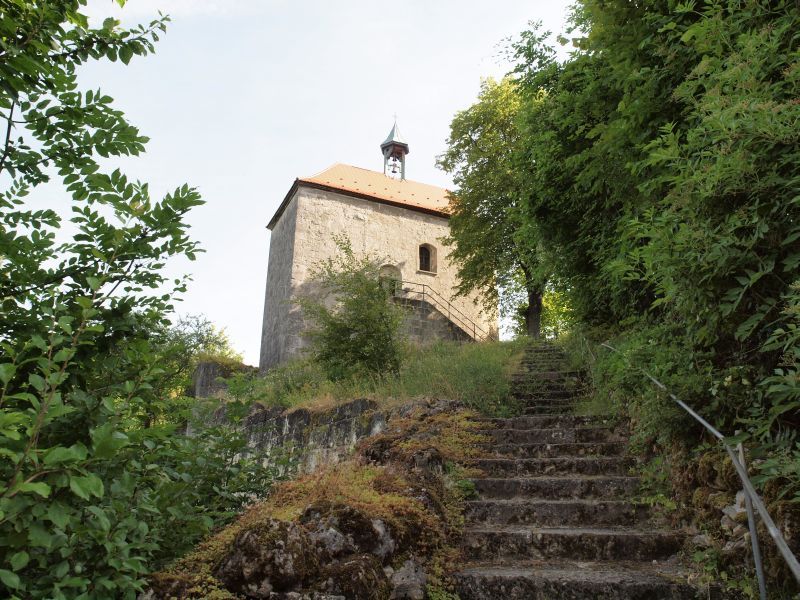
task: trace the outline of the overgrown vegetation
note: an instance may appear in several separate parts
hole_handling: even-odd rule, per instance
[[[250,508],[237,521],[202,543],[196,550],[152,578],[154,597],[234,599],[245,597],[247,588],[279,592],[314,591],[377,600],[387,597],[390,590],[383,567],[399,568],[408,558],[424,561],[433,597],[447,597],[446,567],[457,555],[457,542],[463,526],[462,503],[470,492],[463,484],[464,473],[453,464],[479,455],[489,441],[477,432],[480,427],[473,414],[447,402],[419,407],[404,416],[395,415],[384,433],[361,441],[353,459],[279,485],[269,499]],[[344,535],[350,541],[330,543]],[[251,539],[258,539],[258,546],[251,546]],[[246,563],[237,559],[244,554]]]
[[[0,595],[5,598],[92,599],[136,597],[151,569],[173,558],[238,510],[250,495],[266,491],[273,474],[258,461],[241,457],[245,445],[240,434],[225,426],[199,428],[195,437],[180,436],[189,417],[184,395],[189,372],[201,353],[227,351],[226,343],[202,321],[170,325],[172,302],[185,288],[185,279],[167,280],[162,267],[173,257],[194,258],[199,247],[187,234],[186,213],[202,203],[196,191],[185,184],[156,202],[145,184],[129,180],[121,171],[106,171],[99,159],[141,154],[147,141],[100,90],[81,90],[76,72],[86,61],[106,59],[127,64],[133,57],[147,55],[166,26],[166,17],[128,31],[111,18],[95,29],[81,12],[85,0],[20,1],[3,3],[0,21],[0,117],[4,122],[0,164],[3,189],[0,195],[0,368]],[[31,189],[52,179],[64,184],[66,215],[38,208],[27,196]],[[233,403],[228,410],[233,415],[246,409]]]
[[[404,342],[400,333],[403,315],[403,309],[391,300],[394,282],[381,279],[380,268],[384,261],[369,255],[356,256],[347,237],[336,237],[335,241],[339,253],[314,266],[309,281],[319,288],[316,295],[297,299],[305,315],[314,325],[305,333],[311,340],[311,359],[320,365],[329,379],[335,381],[361,376],[379,376],[398,372],[402,361]]]
[[[485,195],[480,216],[497,209],[514,216],[514,229],[506,234],[524,252],[534,253],[593,348],[595,380],[606,400],[632,419],[642,448],[676,457],[673,478],[677,490],[692,488],[679,483],[694,472],[692,465],[710,451],[702,428],[648,384],[636,367],[648,370],[728,435],[742,429],[759,485],[773,512],[792,522],[800,510],[800,378],[798,374],[798,281],[800,277],[800,226],[797,189],[800,184],[800,106],[797,102],[800,76],[796,25],[800,17],[798,3],[727,0],[712,2],[646,0],[635,4],[580,0],[571,12],[573,53],[562,62],[537,27],[523,33],[510,49],[515,65],[506,88],[517,92],[518,113],[495,178],[506,177],[509,164],[520,170],[513,179],[524,183],[511,201],[505,192]],[[471,114],[489,111],[495,102],[483,90]],[[791,581],[778,560],[772,564],[777,584]],[[455,230],[456,243],[471,249],[472,238]],[[608,339],[623,355],[596,347]],[[453,120],[454,137],[461,131],[463,114]],[[793,532],[788,542],[797,550],[800,540]],[[487,164],[477,159],[471,169]]]
[[[458,293],[464,295],[478,289],[487,307],[499,308],[500,318],[521,317],[524,333],[536,337],[540,335],[542,304],[548,272],[532,239],[536,231],[525,224],[524,211],[525,170],[518,164],[522,157],[516,150],[520,143],[520,132],[517,122],[522,103],[516,82],[508,77],[499,82],[490,79],[482,80],[478,103],[454,116],[446,151],[438,158],[437,165],[452,174],[458,191],[450,199],[450,236],[444,240],[452,248],[451,257],[458,265]]]
[[[324,369],[312,360],[297,360],[271,370],[263,378],[244,374],[233,377],[229,382],[229,392],[235,398],[248,401],[256,401],[268,406],[324,408],[336,403],[357,398],[372,398],[385,405],[402,403],[416,398],[429,397],[455,400],[484,414],[499,416],[512,414],[515,409],[510,393],[510,376],[521,356],[521,342],[485,342],[478,344],[462,344],[451,342],[439,342],[409,351],[398,373],[381,376],[367,374],[344,380],[330,380]]]

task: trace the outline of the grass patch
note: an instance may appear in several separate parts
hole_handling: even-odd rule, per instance
[[[335,381],[328,379],[319,365],[309,360],[297,360],[273,369],[265,377],[255,377],[245,374],[237,375],[229,380],[229,393],[236,398],[254,400],[266,406],[299,407],[322,411],[354,398],[370,398],[384,406],[403,403],[416,398],[428,397],[455,400],[483,414],[495,416],[508,416],[515,411],[510,392],[510,374],[517,368],[524,346],[518,342],[488,342],[463,344],[451,342],[438,342],[429,346],[409,349],[399,373],[381,376],[360,375],[350,379]]]

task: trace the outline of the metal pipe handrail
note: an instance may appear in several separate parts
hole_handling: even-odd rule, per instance
[[[459,327],[466,333],[471,335],[474,340],[479,341],[487,338],[488,334],[472,320],[445,298],[437,291],[428,285],[424,283],[415,282],[400,280],[401,286],[406,285],[421,287],[421,291],[413,289],[409,289],[401,287],[401,292],[421,295],[424,301],[426,296],[430,299],[430,303],[444,314],[444,309],[446,309],[448,319]]]
[[[476,330],[477,326],[467,319],[467,322],[457,315],[448,310],[447,318],[453,323],[474,339],[479,341]],[[446,307],[442,307],[439,301],[430,294],[426,294],[424,290],[422,291],[406,289],[399,290],[406,296],[413,294],[421,297],[421,301],[427,301],[443,315]]]
[[[743,464],[737,457],[725,436],[684,402],[678,398],[661,382],[641,367],[634,366],[625,354],[607,343],[603,343],[600,345],[621,355],[630,366],[638,369],[658,387],[667,393],[669,397],[709,431],[715,437],[722,442],[742,483],[746,501],[750,500],[761,518],[796,580],[800,583],[800,563],[794,555],[771,517],[751,481]],[[766,600],[766,591],[762,565],[758,564],[756,569],[759,580],[759,587],[761,598]],[[751,540],[755,548],[757,548],[757,538],[751,534]],[[750,524],[751,532],[755,532],[754,516]],[[754,562],[760,559],[760,549],[754,555]]]
[[[406,284],[420,286],[425,290],[427,290],[433,296],[438,298],[442,303],[446,305],[449,310],[454,311],[470,324],[474,326],[476,330],[481,332],[481,334],[486,335],[486,332],[484,331],[467,316],[448,300],[444,297],[436,290],[427,284],[423,283],[407,281],[401,281],[401,283]]]

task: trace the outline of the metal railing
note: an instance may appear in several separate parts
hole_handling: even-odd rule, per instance
[[[452,323],[475,341],[483,341],[489,339],[490,335],[439,293],[428,285],[423,283],[395,280],[394,296],[401,298],[426,302],[432,306]]]
[[[769,533],[796,580],[800,583],[800,563],[794,555],[767,510],[762,500],[756,491],[748,475],[745,465],[745,456],[741,441],[736,446],[736,453],[733,446],[726,437],[683,401],[678,398],[661,382],[641,367],[634,366],[625,354],[607,343],[602,343],[601,346],[621,355],[630,366],[638,369],[652,382],[663,391],[677,404],[722,443],[742,483],[750,533],[753,558],[759,587],[759,593],[761,600],[766,600],[767,596],[763,566],[757,532],[754,507],[764,523]]]

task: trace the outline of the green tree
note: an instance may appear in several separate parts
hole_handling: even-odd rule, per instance
[[[770,457],[759,465],[766,492],[799,498],[797,466],[800,413],[798,409],[796,313],[800,260],[797,191],[800,180],[798,146],[798,50],[795,33],[800,7],[793,2],[664,2],[610,3],[603,0],[581,0],[572,14],[576,49],[564,63],[541,59],[552,54],[535,30],[524,33],[514,47],[518,62],[514,73],[522,96],[519,145],[526,160],[520,164],[527,185],[522,222],[537,233],[526,237],[531,248],[547,247],[556,291],[565,294],[578,320],[618,339],[620,346],[725,432],[748,429],[754,455]],[[622,400],[621,409],[633,415],[641,438],[696,447],[703,434],[696,423],[653,394],[621,360],[601,359],[597,381]]]
[[[438,166],[453,175],[456,188],[450,202],[450,236],[444,241],[452,247],[452,256],[459,264],[458,294],[465,295],[475,290],[481,291],[488,307],[500,306],[502,315],[514,311],[515,292],[521,291],[525,294],[524,317],[527,334],[538,338],[540,331],[542,296],[547,278],[533,226],[529,222],[523,233],[521,205],[525,190],[524,171],[518,167],[520,135],[517,122],[521,101],[515,80],[505,78],[499,82],[491,79],[483,80],[477,103],[453,117],[447,150],[438,158]]]
[[[344,237],[335,237],[338,255],[316,264],[310,279],[319,286],[319,295],[302,298],[298,301],[306,316],[317,326],[309,332],[313,359],[320,363],[331,380],[341,380],[360,374],[384,375],[398,372],[402,363],[403,341],[400,331],[404,310],[392,300],[395,284],[382,279],[380,272],[381,261],[371,256],[356,256],[348,239]]]
[[[123,357],[131,348],[143,340],[146,346],[156,357],[160,373],[151,383],[152,389],[149,395],[153,402],[141,404],[140,422],[146,427],[158,422],[184,423],[195,401],[191,392],[194,373],[200,361],[211,360],[231,365],[240,365],[243,358],[232,349],[225,333],[219,330],[205,316],[189,315],[179,318],[173,323],[166,321],[160,313],[156,319],[142,319],[136,328],[136,332],[129,340],[118,345],[112,352]]]
[[[0,7],[0,118],[4,121],[0,162],[0,379],[0,595],[7,598],[135,598],[150,568],[169,558],[227,517],[270,478],[257,460],[234,460],[245,448],[240,435],[225,427],[204,430],[192,439],[180,435],[177,422],[142,422],[142,415],[163,413],[172,400],[164,395],[163,355],[152,336],[167,327],[173,299],[185,288],[185,279],[168,280],[162,266],[172,257],[194,257],[199,247],[188,235],[185,214],[202,201],[196,191],[184,185],[157,201],[151,198],[147,184],[129,181],[119,170],[105,171],[100,159],[139,154],[147,141],[100,90],[81,90],[77,75],[80,66],[90,60],[106,59],[126,63],[134,56],[150,53],[167,18],[128,30],[112,19],[93,29],[81,11],[87,0],[15,0]],[[38,208],[28,198],[29,190],[52,179],[66,187],[68,216]]]

